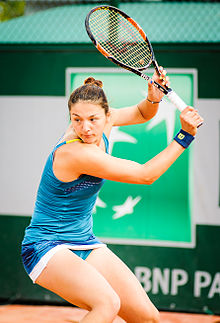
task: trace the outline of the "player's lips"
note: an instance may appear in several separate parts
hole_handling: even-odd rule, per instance
[[[81,136],[85,139],[89,139],[93,137],[93,135],[89,134],[91,135],[83,135]]]
[[[93,135],[91,134],[84,134],[83,137],[91,137]]]

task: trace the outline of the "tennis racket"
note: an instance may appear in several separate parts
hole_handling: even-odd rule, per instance
[[[119,66],[133,72],[147,81],[151,79],[148,75],[141,72],[146,69],[152,64],[159,75],[160,75],[159,67],[154,54],[152,46],[145,33],[141,27],[130,17],[125,13],[117,8],[111,6],[103,5],[92,9],[88,14],[85,21],[86,30],[90,38],[98,50],[108,59]],[[167,96],[172,103],[181,111],[185,109],[187,105],[172,89],[161,85],[152,79],[154,85]]]

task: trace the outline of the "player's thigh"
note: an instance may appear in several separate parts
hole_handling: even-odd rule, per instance
[[[157,310],[150,300],[143,288],[136,277],[128,267],[112,252],[107,248],[100,248],[95,250],[90,254],[86,260],[88,262],[96,268],[106,279],[119,296],[121,303],[121,308],[118,314],[128,322],[145,322],[147,317],[152,318],[152,322],[157,321],[159,314]]]
[[[111,303],[119,301],[118,296],[103,276],[91,265],[79,257],[69,250],[65,249],[57,252],[50,260],[47,265],[37,279],[36,283],[45,288],[46,288],[60,296],[71,303],[82,308],[89,310],[97,306],[102,306],[103,301]]]

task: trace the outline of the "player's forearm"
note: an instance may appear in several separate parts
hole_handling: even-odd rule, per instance
[[[151,119],[155,116],[157,112],[159,107],[159,103],[151,103],[146,99],[142,101],[141,101],[137,106],[141,114],[146,121],[150,120]]]
[[[165,173],[168,169],[176,160],[183,152],[185,149],[179,144],[175,141],[173,141],[170,145],[157,155],[149,161],[143,165],[143,175],[146,181],[146,184],[151,184],[156,181],[159,177]]]

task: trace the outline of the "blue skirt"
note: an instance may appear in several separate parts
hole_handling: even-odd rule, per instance
[[[88,244],[84,245],[63,241],[50,241],[45,240],[33,243],[26,244],[22,244],[21,253],[23,264],[26,271],[30,278],[35,282],[37,278],[46,266],[48,262],[56,252],[62,249],[69,249],[75,253],[76,255],[85,260],[94,248],[95,249],[100,247],[107,246],[102,243]]]

